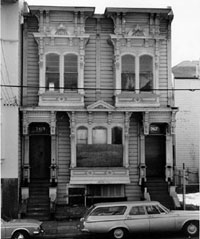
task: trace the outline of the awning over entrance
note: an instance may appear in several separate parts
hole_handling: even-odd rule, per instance
[[[70,180],[70,184],[85,184],[83,185],[90,184],[129,184],[130,182],[129,174],[129,170],[125,168],[97,168],[93,169],[89,168],[72,168],[71,171]]]

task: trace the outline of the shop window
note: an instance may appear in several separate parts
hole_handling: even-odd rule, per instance
[[[95,144],[107,144],[107,129],[102,127],[95,127],[92,132],[92,143]]]
[[[140,57],[139,64],[140,74],[139,72],[140,91],[151,91],[153,88],[153,60],[152,56],[146,55],[144,55]]]
[[[122,69],[121,76],[122,86],[122,90],[126,91],[127,90],[135,90],[135,57],[131,55],[125,55],[123,56],[122,57]]]
[[[68,54],[64,56],[64,86],[65,90],[77,90],[78,84],[77,86],[78,78],[78,59],[77,55],[73,54]]]
[[[88,129],[85,127],[79,127],[77,131],[77,144],[87,144],[88,142]]]
[[[59,89],[59,80],[60,76],[59,61],[59,55],[52,53],[47,55],[46,56],[46,89],[48,90],[52,89],[57,90]]]
[[[122,128],[120,127],[116,127],[112,128],[112,144],[122,144]]]

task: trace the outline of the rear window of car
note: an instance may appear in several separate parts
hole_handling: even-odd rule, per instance
[[[93,216],[102,216],[117,215],[123,215],[126,210],[126,206],[107,206],[105,207],[99,207],[95,209],[94,210],[90,215]]]

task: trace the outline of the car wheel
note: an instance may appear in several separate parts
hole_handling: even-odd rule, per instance
[[[12,237],[12,239],[29,239],[29,234],[27,232],[23,231],[18,231],[14,233]]]
[[[127,237],[127,233],[128,234],[126,229],[120,228],[116,228],[112,230],[110,236],[111,234],[111,238],[114,239],[125,239]]]
[[[184,231],[186,235],[193,236],[197,235],[199,231],[199,223],[195,221],[191,221],[187,223],[186,224],[184,227]]]

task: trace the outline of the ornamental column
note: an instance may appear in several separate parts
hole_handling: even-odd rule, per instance
[[[51,112],[51,117],[50,126],[51,132],[50,130],[51,134],[51,157],[50,174],[50,182],[53,184],[57,183],[57,166],[56,149],[56,132],[55,134],[56,130],[56,114],[55,112]]]
[[[124,143],[123,158],[124,159],[123,166],[126,168],[130,167],[129,166],[129,131],[130,121],[131,113],[127,112],[125,112],[125,132],[124,136],[125,134]]]
[[[70,136],[71,140],[71,168],[75,168],[76,166],[76,144],[75,129],[75,112],[72,112],[71,115],[69,113],[70,121],[70,126],[71,132]]]

